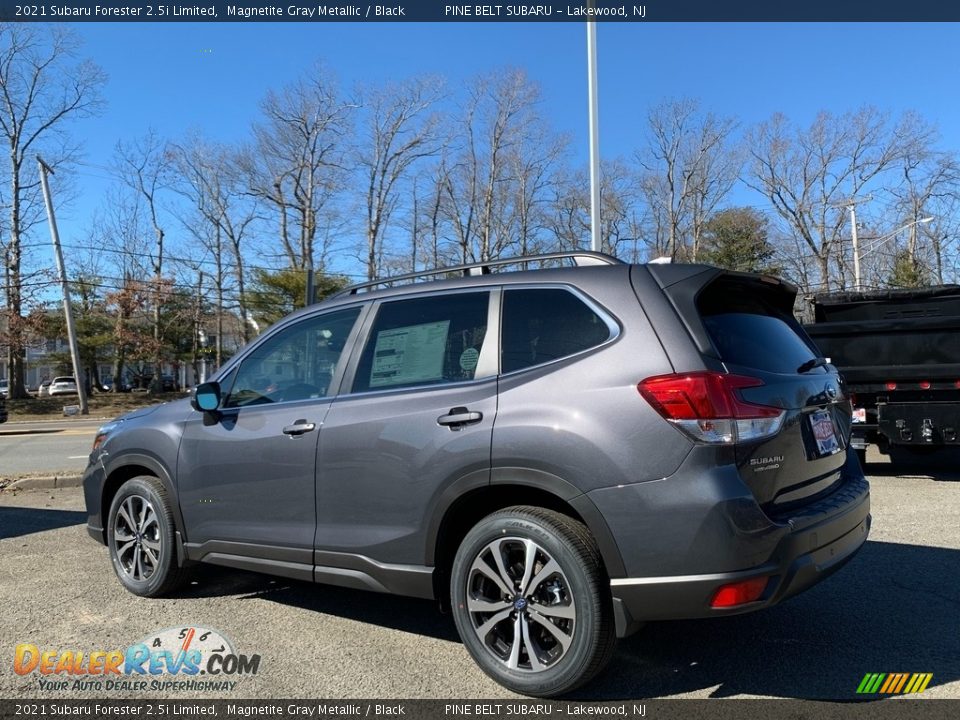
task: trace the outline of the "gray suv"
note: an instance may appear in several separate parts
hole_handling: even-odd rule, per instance
[[[849,441],[852,409],[839,374],[818,352],[791,314],[796,288],[774,278],[681,264],[628,265],[598,253],[562,253],[439,270],[444,279],[421,283],[423,274],[356,286],[284,319],[245,349],[189,398],[131,413],[99,429],[84,481],[90,535],[108,546],[117,577],[133,593],[151,597],[173,592],[191,563],[203,562],[349,587],[435,599],[451,610],[464,645],[483,670],[507,688],[529,695],[552,696],[568,692],[602,671],[617,641],[650,620],[715,617],[766,608],[798,593],[840,568],[863,545],[869,530],[869,487]],[[573,262],[572,267],[524,268]]]

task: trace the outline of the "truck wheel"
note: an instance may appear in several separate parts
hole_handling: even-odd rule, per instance
[[[616,643],[609,586],[596,544],[586,527],[564,515],[539,508],[520,506],[503,509],[484,518],[466,535],[457,552],[451,574],[451,594],[454,617],[462,642],[483,671],[503,686],[528,696],[550,697],[569,692],[594,677],[609,661]]]
[[[164,488],[157,478],[150,476],[138,476],[124,483],[117,492],[112,502],[108,517],[108,544],[115,573],[123,585],[134,594],[147,597],[159,597],[172,592],[184,579],[184,570],[178,564],[176,555],[175,528],[171,506]]]

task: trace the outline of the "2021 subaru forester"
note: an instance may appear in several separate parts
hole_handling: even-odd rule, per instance
[[[617,640],[648,620],[708,617],[766,608],[812,585],[845,563],[865,542],[870,524],[869,487],[849,442],[851,408],[840,377],[791,316],[796,289],[772,278],[683,264],[631,265],[594,253],[566,253],[438,270],[447,280],[414,283],[420,276],[358,286],[283,319],[237,355],[191,398],[131,413],[99,430],[84,481],[90,534],[109,548],[116,574],[129,591],[150,597],[172,592],[190,563],[205,562],[330,584],[430,598],[449,604],[465,647],[485,672],[513,691],[545,697],[568,692],[601,671]],[[529,270],[516,268],[571,261],[576,266]]]

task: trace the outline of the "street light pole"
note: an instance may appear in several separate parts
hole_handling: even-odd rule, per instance
[[[588,77],[589,125],[591,206],[591,250],[596,252],[601,250],[600,219],[600,167],[599,144],[596,49],[596,23],[592,21],[587,21]]]
[[[902,231],[920,224],[925,224],[931,222],[935,219],[933,216],[928,216],[911,221],[892,231],[883,235],[876,237],[866,238],[873,242],[862,253],[859,245],[855,217],[855,209],[853,205],[850,206],[851,217],[853,224],[852,235],[854,258],[855,290],[861,291],[861,278],[860,265],[862,255],[868,254],[878,247],[883,241],[896,235]]]

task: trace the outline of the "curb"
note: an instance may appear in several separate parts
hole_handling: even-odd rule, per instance
[[[15,480],[5,487],[3,491],[9,491],[17,489],[46,489],[63,488],[80,487],[82,483],[82,476],[79,474],[66,474],[61,476],[28,477]]]

